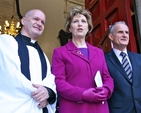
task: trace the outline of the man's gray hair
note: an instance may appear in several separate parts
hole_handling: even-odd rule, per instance
[[[123,24],[127,26],[127,24],[123,21],[117,21],[119,22],[115,22],[112,26],[111,24],[110,31],[110,33],[113,34],[115,26],[115,25],[119,24]]]

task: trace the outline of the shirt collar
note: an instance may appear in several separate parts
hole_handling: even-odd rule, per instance
[[[26,43],[27,44],[31,43],[35,44],[37,41],[30,38],[24,35],[22,35]]]
[[[113,48],[113,50],[117,57],[119,57],[121,52],[127,53],[126,54],[128,57],[127,50],[126,48],[124,51],[121,51],[117,49]]]

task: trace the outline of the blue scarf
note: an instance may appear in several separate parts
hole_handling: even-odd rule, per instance
[[[29,59],[30,61],[29,56],[29,55],[27,47],[25,42],[24,37],[25,37],[27,36],[23,36],[20,32],[15,38],[18,43],[18,54],[20,58],[21,64],[21,71],[28,80],[31,80],[30,75],[29,64]],[[47,65],[46,60],[44,54],[42,50],[38,44],[37,42],[36,44],[36,48],[39,54],[41,62],[42,74],[42,78],[43,80],[46,76],[47,70]]]

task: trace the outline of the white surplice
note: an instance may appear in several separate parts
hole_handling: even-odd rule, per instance
[[[2,34],[4,35],[0,35],[0,112],[3,113],[42,113],[42,109],[40,109],[36,106],[40,103],[38,103],[31,98],[31,92],[35,90],[35,89],[32,85],[32,83],[41,84],[45,86],[51,88],[56,94],[56,87],[54,81],[54,75],[51,74],[50,68],[50,64],[46,56],[47,66],[47,74],[46,78],[42,81],[41,65],[40,64],[39,56],[36,49],[28,46],[30,60],[29,65],[30,63],[30,67],[31,81],[26,78],[21,72],[20,65],[20,60],[18,54],[18,45],[14,37],[8,35]],[[55,103],[51,105],[49,103],[47,106],[49,113],[55,113],[55,111],[56,101]]]

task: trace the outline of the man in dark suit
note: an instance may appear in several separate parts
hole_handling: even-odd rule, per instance
[[[113,47],[111,51],[105,54],[106,61],[107,63],[108,69],[111,75],[114,80],[114,91],[111,98],[108,100],[110,111],[110,113],[141,113],[141,55],[139,54],[127,51],[127,46],[129,42],[129,29],[127,25],[122,21],[121,21],[114,23],[110,28],[110,30],[109,37],[112,43]],[[122,56],[123,52],[125,53],[125,56]],[[121,53],[122,51],[122,55]]]

